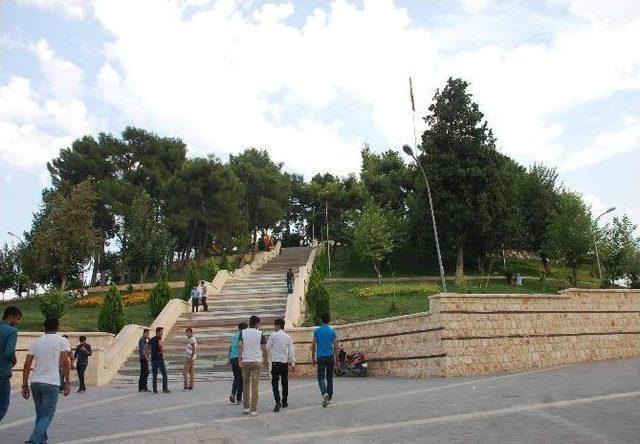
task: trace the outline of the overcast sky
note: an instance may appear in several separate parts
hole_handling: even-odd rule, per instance
[[[213,153],[224,159],[248,146],[267,148],[275,160],[285,162],[287,170],[310,176],[325,171],[341,175],[360,171],[360,148],[368,142],[375,151],[397,148],[413,139],[407,77],[412,74],[418,114],[423,117],[437,87],[442,87],[449,76],[464,77],[497,137],[499,150],[525,165],[540,161],[559,168],[562,183],[581,192],[595,213],[614,205],[640,223],[640,0],[542,0],[520,1],[476,0],[259,1],[203,0],[4,0],[0,4],[0,242],[12,242],[6,231],[19,233],[28,228],[43,187],[48,185],[46,163],[78,136],[103,132],[118,134],[129,124],[185,140],[191,156]]]

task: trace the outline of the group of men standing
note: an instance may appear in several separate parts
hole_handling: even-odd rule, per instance
[[[200,281],[199,285],[192,288],[190,292],[190,297],[192,305],[192,312],[199,312],[199,306],[202,305],[204,311],[208,311],[207,296],[207,289],[205,281]]]

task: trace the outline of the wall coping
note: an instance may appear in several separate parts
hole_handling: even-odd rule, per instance
[[[73,332],[59,331],[58,334],[65,334],[74,336],[87,336],[88,339],[92,337],[109,337],[114,338],[115,336],[114,334],[106,332]],[[18,331],[19,337],[39,337],[41,336],[46,332],[42,331]]]
[[[569,288],[560,291],[560,294],[581,292],[582,293],[588,292],[589,293],[634,293],[640,295],[640,289],[614,289],[592,288]]]
[[[411,314],[365,321],[361,321],[353,323],[341,324],[330,324],[332,328],[337,329],[345,327],[355,327],[373,325],[381,324],[385,323],[422,317],[433,315],[431,311],[427,311],[425,312],[415,313]],[[288,329],[289,332],[308,331],[312,331],[318,326],[313,326],[311,327],[299,327]]]
[[[510,299],[525,298],[548,299],[570,299],[570,296],[567,296],[559,294],[470,294],[448,293],[441,293],[430,296],[430,298],[444,299],[451,298],[461,298],[492,299]]]

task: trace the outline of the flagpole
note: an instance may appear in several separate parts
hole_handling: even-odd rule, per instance
[[[441,255],[438,235],[431,193],[428,178],[424,169],[418,160],[415,153],[417,153],[417,139],[415,113],[415,105],[411,77],[409,77],[410,91],[413,121],[414,143],[414,148],[413,152],[406,144],[403,148],[407,148],[404,151],[412,157],[422,173],[426,184],[427,190],[433,229],[436,246],[440,274],[443,293],[447,293],[446,279],[445,278]]]

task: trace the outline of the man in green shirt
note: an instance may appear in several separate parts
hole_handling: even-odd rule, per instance
[[[12,369],[15,365],[17,361],[15,351],[17,340],[17,332],[16,328],[22,316],[20,309],[14,306],[10,306],[5,309],[2,320],[0,323],[0,421],[3,419],[9,407],[11,387],[10,379],[12,375]]]

